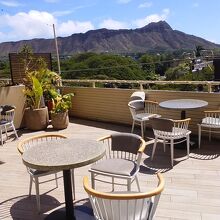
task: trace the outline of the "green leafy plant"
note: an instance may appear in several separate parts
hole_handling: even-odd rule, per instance
[[[52,107],[53,105],[51,113],[58,113],[65,112],[70,108],[72,104],[71,99],[73,95],[74,97],[74,94],[72,93],[67,94],[63,95],[59,94],[56,90],[50,90],[49,93],[52,99],[52,104],[53,102]]]
[[[43,94],[43,89],[41,84],[37,78],[33,76],[31,78],[32,85],[30,87],[26,87],[24,90],[24,94],[26,95],[27,101],[27,105],[32,109],[36,109],[40,108],[40,105]]]

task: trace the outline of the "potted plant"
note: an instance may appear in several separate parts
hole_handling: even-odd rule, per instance
[[[24,47],[21,53],[23,53],[25,58],[23,61],[25,70],[26,78],[23,80],[25,85],[24,93],[26,96],[26,105],[27,107],[25,113],[25,121],[26,127],[32,130],[39,130],[46,129],[49,123],[48,109],[45,105],[45,98],[43,97],[48,97],[49,90],[54,88],[60,80],[60,76],[56,73],[48,69],[44,60],[40,58],[41,59],[33,60],[32,57],[32,53],[29,48]],[[35,68],[33,71],[31,67],[35,64]]]
[[[52,98],[53,108],[52,106],[51,117],[51,123],[54,129],[64,129],[68,127],[69,121],[68,111],[72,104],[71,99],[74,94],[72,93],[67,94],[63,95],[59,94],[56,90],[50,90],[50,94]]]
[[[38,79],[34,76],[32,76],[31,79],[31,86],[27,87],[24,89],[24,93],[26,96],[26,102],[28,107],[26,108],[25,113],[25,124],[28,129],[33,130],[39,130],[46,129],[48,125],[49,121],[48,111],[46,106],[42,105],[43,93],[43,89],[41,84]]]

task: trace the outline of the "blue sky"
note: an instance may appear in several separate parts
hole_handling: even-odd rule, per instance
[[[74,33],[84,33],[89,30],[103,28],[116,29],[125,28],[132,29],[142,27],[151,22],[156,22],[160,20],[164,20],[168,22],[173,29],[179,30],[189,34],[195,35],[220,44],[220,0],[142,0],[31,0],[0,0],[0,42],[15,41],[24,39],[41,38],[53,38],[53,33],[52,24],[55,23],[56,31],[58,36],[68,36]]]

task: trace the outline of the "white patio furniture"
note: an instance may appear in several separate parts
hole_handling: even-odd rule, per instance
[[[0,112],[0,133],[1,145],[3,145],[3,131],[5,131],[7,139],[8,139],[8,131],[12,129],[15,135],[16,139],[18,139],[18,136],[14,125],[14,121],[15,109],[17,109],[13,106],[7,105],[2,105],[4,106],[0,106],[1,111]]]
[[[198,143],[200,149],[201,143],[201,135],[202,131],[210,133],[209,134],[209,141],[211,141],[211,133],[220,133],[220,110],[214,110],[210,111],[204,111],[205,115],[206,116],[202,119],[201,123],[198,124]]]
[[[132,134],[134,131],[135,124],[140,125],[141,127],[141,135],[143,139],[144,137],[145,124],[150,121],[148,120],[153,117],[161,117],[157,112],[158,106],[158,102],[147,100],[144,101],[140,100],[129,101],[128,106],[129,107],[132,117],[133,120],[131,132]]]
[[[95,219],[100,220],[108,219],[111,220],[152,220],[156,211],[160,196],[164,188],[164,180],[161,174],[159,173],[157,174],[158,182],[157,187],[152,190],[148,192],[120,192],[120,191],[108,193],[95,190],[89,186],[88,177],[84,177],[83,181],[84,189],[88,194],[94,213]]]
[[[139,171],[142,155],[145,148],[145,141],[139,136],[134,134],[128,133],[116,133],[102,138],[98,140],[103,142],[106,146],[106,158],[92,165],[89,170],[91,173],[92,187],[95,188],[95,181],[101,181],[106,182],[106,180],[101,179],[97,177],[102,176],[106,176],[111,177],[112,181],[112,189],[114,192],[114,183],[115,185],[114,179],[117,178],[126,180],[127,190],[130,191],[132,182],[136,179],[137,187],[140,192],[140,188],[138,180],[137,175]]]
[[[40,135],[28,138],[21,141],[18,145],[18,150],[21,155],[27,150],[36,146],[36,147],[45,142],[48,142],[54,140],[63,139],[67,138],[65,136],[58,134],[42,134],[44,135]],[[34,181],[35,185],[36,193],[37,209],[39,213],[40,211],[40,203],[39,186],[40,182],[39,181],[39,177],[46,176],[46,175],[55,174],[56,186],[57,188],[58,186],[57,175],[57,171],[42,171],[35,169],[29,168],[27,165],[27,170],[30,176],[29,195],[30,197],[32,189],[32,184]]]
[[[152,126],[155,138],[155,139],[152,152],[151,160],[153,160],[154,155],[158,140],[163,140],[164,150],[165,151],[166,144],[170,144],[171,156],[171,164],[173,168],[174,152],[174,145],[183,142],[187,141],[187,157],[189,157],[190,147],[190,136],[191,132],[188,128],[189,123],[191,119],[189,118],[181,120],[176,120],[161,118],[152,118],[151,117],[150,122]]]

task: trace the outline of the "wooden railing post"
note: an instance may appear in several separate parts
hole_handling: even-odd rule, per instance
[[[212,91],[212,84],[211,83],[207,83],[208,89],[208,93],[211,93]]]
[[[142,92],[143,88],[143,84],[142,83],[138,83],[140,84],[140,89]]]
[[[92,82],[92,87],[95,88],[96,88],[96,83],[94,82]]]

